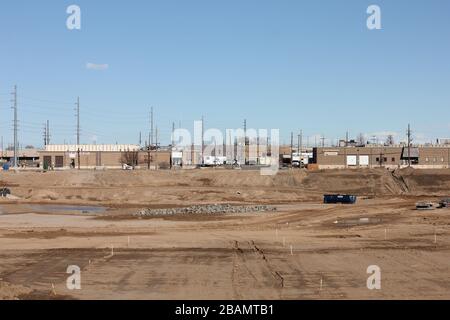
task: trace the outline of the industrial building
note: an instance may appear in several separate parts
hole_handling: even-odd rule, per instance
[[[138,145],[128,144],[120,144],[100,145],[93,144],[89,145],[47,145],[44,150],[32,149],[18,150],[18,163],[20,168],[39,168],[60,170],[67,169],[121,169],[125,166],[135,169],[167,169],[181,167],[187,168],[202,165],[208,165],[212,166],[225,164],[270,165],[273,161],[271,153],[266,150],[256,150],[256,153],[251,153],[247,145],[245,155],[235,156],[225,147],[210,151],[201,152],[201,146],[184,149],[179,149],[168,147],[155,150],[149,150]],[[422,169],[431,169],[450,168],[450,145],[420,146],[409,147],[402,145],[391,146],[369,145],[361,146],[353,145],[347,146],[304,148],[301,154],[298,154],[298,149],[287,146],[280,146],[279,153],[279,166],[292,166],[297,160],[310,168],[323,169],[366,168],[384,167],[393,169],[410,165],[415,168]],[[13,159],[13,151],[5,151],[1,153],[0,162],[5,164]]]
[[[110,145],[47,145],[44,150],[39,151],[39,157],[43,168],[64,169],[121,169],[125,165],[130,166],[137,169],[142,168],[148,168],[153,169],[170,167],[170,151],[163,150],[153,151],[144,150],[138,145],[126,145],[112,144]]]
[[[18,150],[17,154],[18,166],[21,167],[39,167],[39,149],[32,149],[28,149]],[[14,156],[14,152],[11,150],[0,150],[0,164],[9,163],[13,160]]]
[[[410,165],[415,168],[420,169],[431,169],[450,168],[450,146],[441,145],[433,146],[417,146],[408,148],[407,146],[388,146],[366,145],[367,146],[335,147],[319,147],[313,149],[313,156],[312,163],[319,169],[367,168],[380,167],[393,168],[397,168]]]

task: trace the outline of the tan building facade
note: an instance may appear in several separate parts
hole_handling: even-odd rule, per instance
[[[140,147],[136,145],[81,145],[77,146],[51,145],[46,148],[38,153],[42,168],[65,169],[122,169],[124,164],[139,169],[153,169],[162,168],[160,169],[170,168],[170,161],[171,157],[169,151],[146,151],[140,150]]]
[[[317,165],[319,169],[354,168],[367,168],[380,167],[395,168],[407,166],[411,162],[412,167],[427,169],[450,168],[450,146],[422,146],[409,148],[402,146],[365,146],[363,147],[326,147],[313,149],[313,163]]]

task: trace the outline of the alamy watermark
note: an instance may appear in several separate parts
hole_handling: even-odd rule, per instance
[[[81,270],[79,266],[75,265],[69,265],[67,269],[66,273],[70,274],[66,281],[66,286],[68,290],[81,290]]]
[[[371,274],[370,275],[367,280],[367,288],[370,290],[381,290],[381,268],[376,265],[372,265],[367,268],[367,274]]]
[[[81,8],[77,5],[71,5],[66,9],[66,13],[69,14],[68,19],[67,17],[66,23],[67,29],[72,30],[80,30],[81,28]]]
[[[377,5],[370,5],[367,9],[367,14],[371,15],[367,18],[367,28],[370,30],[381,30],[382,26],[381,25],[381,8]]]
[[[202,121],[195,121],[193,136],[189,130],[183,128],[175,129],[172,136],[174,154],[179,158],[182,165],[229,165],[240,166],[248,164],[261,166],[260,171],[262,175],[276,175],[279,169],[279,140],[280,136],[279,129],[259,129],[226,129],[224,134],[220,129],[212,128],[204,130]]]

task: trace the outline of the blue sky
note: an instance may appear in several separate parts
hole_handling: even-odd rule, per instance
[[[382,137],[387,132],[396,132],[398,141],[403,139],[407,124],[411,123],[417,142],[450,136],[450,2],[446,0],[389,1],[341,0],[315,1],[287,0],[190,0],[71,1],[51,0],[33,1],[17,0],[0,2],[0,132],[6,144],[12,141],[10,93],[14,84],[18,84],[20,130],[19,139],[22,144],[42,145],[42,126],[49,119],[53,143],[74,142],[75,120],[73,108],[78,95],[81,100],[82,143],[138,143],[139,131],[148,136],[150,105],[155,107],[155,117],[164,143],[169,143],[172,122],[189,129],[193,127],[193,121],[205,116],[207,126],[221,129],[241,127],[244,117],[252,128],[280,128],[283,141],[288,142],[291,131],[303,130],[306,136],[322,135],[335,139],[344,136],[348,129],[352,137],[361,132]],[[70,31],[66,27],[66,8],[72,4],[80,5],[82,14],[81,30]],[[367,30],[367,7],[372,4],[380,5],[382,15],[382,30]],[[86,67],[87,63],[108,65],[107,70],[93,70]]]

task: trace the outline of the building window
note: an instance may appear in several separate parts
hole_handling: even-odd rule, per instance
[[[429,162],[429,158],[428,157],[424,160],[427,162]]]
[[[386,156],[383,160],[385,162],[387,162],[388,161]]]
[[[392,162],[395,162],[396,160],[394,156],[392,159]]]
[[[380,158],[377,157],[376,160],[376,162],[380,162]]]

